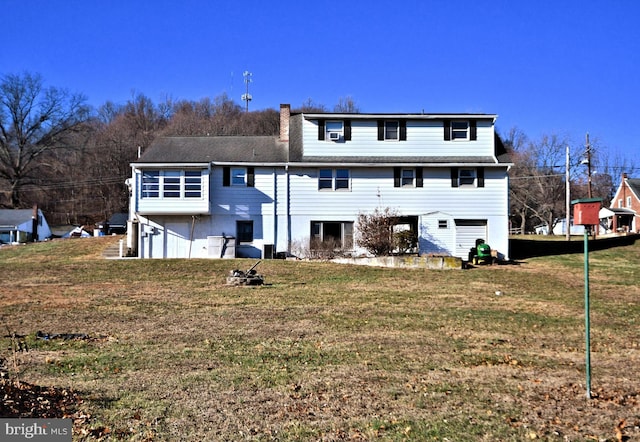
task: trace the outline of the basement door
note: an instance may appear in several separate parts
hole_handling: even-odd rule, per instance
[[[482,239],[486,241],[487,237],[487,220],[467,220],[455,219],[456,231],[456,245],[455,256],[468,261],[469,250],[474,247],[475,247],[477,239]]]

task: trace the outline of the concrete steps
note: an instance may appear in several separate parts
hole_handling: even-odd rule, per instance
[[[117,240],[104,249],[102,256],[106,259],[117,259],[121,258],[120,253],[120,242],[121,241]],[[120,236],[119,240],[120,239],[124,240],[125,238],[124,236]],[[123,251],[126,255],[126,247]]]

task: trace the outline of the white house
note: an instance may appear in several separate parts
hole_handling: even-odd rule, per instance
[[[50,228],[41,210],[36,207],[32,209],[4,209],[0,210],[0,243],[23,243],[33,241],[43,241],[50,238],[52,235]]]
[[[307,247],[313,241],[330,242],[355,255],[366,253],[356,245],[358,214],[389,208],[400,214],[398,222],[418,233],[420,254],[447,254],[467,259],[470,248],[481,238],[506,259],[508,255],[508,162],[501,142],[495,131],[496,114],[390,114],[290,113],[290,105],[280,105],[280,136],[178,137],[159,138],[132,166],[128,246],[135,255],[144,258],[231,257],[270,257],[275,252],[290,252]]]

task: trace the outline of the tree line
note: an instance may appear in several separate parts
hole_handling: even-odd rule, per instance
[[[159,136],[196,136],[277,135],[279,131],[279,111],[274,109],[247,112],[225,94],[195,101],[166,99],[158,104],[142,93],[134,94],[124,105],[108,101],[96,109],[91,108],[83,95],[47,86],[39,74],[27,73],[0,76],[0,208],[29,208],[36,204],[44,211],[50,224],[91,224],[107,219],[112,213],[128,211],[129,195],[125,180],[131,176],[130,164]],[[564,176],[559,169],[568,140],[553,135],[530,141],[520,130],[513,129],[500,137],[514,165],[510,171],[510,212],[512,223],[527,232],[540,223],[552,223],[564,215]],[[623,171],[633,173],[635,169],[626,161],[613,166],[606,162],[605,149],[595,144],[591,161],[599,165],[599,173],[592,176],[593,195],[610,199],[617,176]],[[573,165],[572,195],[577,198],[586,192],[585,176],[578,165]],[[359,109],[352,97],[342,97],[332,111],[358,113]],[[330,109],[309,99],[293,112],[324,112]]]
[[[566,218],[566,201],[568,195],[570,200],[586,198],[600,198],[604,207],[608,207],[620,181],[623,172],[632,175],[639,170],[635,162],[619,155],[613,155],[599,141],[589,142],[585,133],[585,141],[577,142],[557,134],[545,135],[536,140],[531,140],[519,129],[513,128],[500,136],[513,164],[509,172],[509,205],[512,233],[531,233],[543,225],[550,235],[557,223]],[[569,152],[567,163],[567,148]]]

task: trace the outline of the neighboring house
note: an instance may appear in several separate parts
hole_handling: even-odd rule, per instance
[[[466,259],[479,237],[508,260],[508,162],[501,142],[495,131],[496,114],[390,114],[290,113],[290,105],[280,105],[280,136],[166,137],[157,139],[132,166],[130,214],[127,245],[133,255],[146,258],[229,257],[271,257],[276,252],[300,254],[319,243],[331,244],[354,256],[366,254],[357,244],[357,215],[388,207],[399,213],[398,228],[416,231],[420,254],[446,254]]]
[[[52,233],[46,220],[41,210],[35,207],[32,209],[0,209],[0,243],[23,243],[35,241],[43,241],[50,238]]]
[[[628,178],[626,173],[622,173],[621,182],[610,204],[610,207],[601,209],[600,214],[600,219],[604,221],[608,231],[615,233],[619,233],[636,232],[640,231],[640,216],[638,212],[640,209],[640,179]]]

